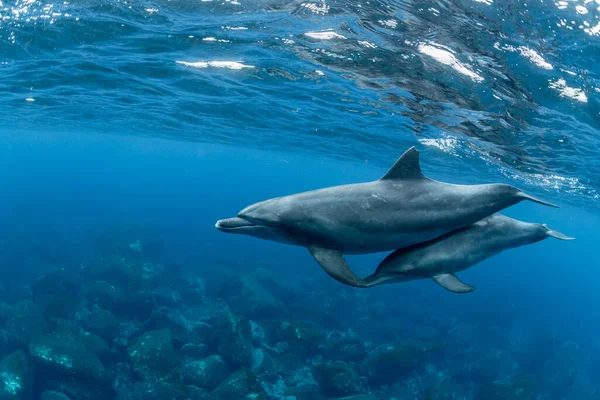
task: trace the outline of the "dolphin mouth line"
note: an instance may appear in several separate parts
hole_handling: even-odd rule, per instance
[[[221,231],[228,232],[234,231],[238,229],[251,227],[262,226],[269,226],[269,224],[250,218],[242,216],[237,217],[229,218],[228,219],[218,220],[215,225],[216,228]]]

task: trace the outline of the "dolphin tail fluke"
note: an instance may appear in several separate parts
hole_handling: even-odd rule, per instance
[[[556,208],[560,208],[558,206],[548,202],[546,202],[542,200],[523,192],[518,192],[517,196],[523,199],[535,202],[544,205]]]
[[[560,240],[570,241],[571,240],[575,240],[575,238],[571,237],[569,237],[557,231],[549,229],[546,233],[548,236],[553,237]]]

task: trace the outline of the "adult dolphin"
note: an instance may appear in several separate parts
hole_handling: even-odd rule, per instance
[[[434,240],[394,251],[381,262],[375,273],[365,278],[364,282],[367,287],[412,280],[430,278],[449,291],[456,293],[466,293],[474,291],[474,287],[464,283],[457,278],[455,273],[471,267],[486,259],[506,250],[538,242],[549,237],[553,237],[562,240],[574,240],[549,228],[544,224],[530,223],[524,222],[499,214],[495,214],[465,228],[454,231]]]
[[[370,182],[330,187],[271,199],[248,206],[240,212],[237,217],[220,220],[216,223],[216,228],[224,232],[248,235],[268,240],[307,247],[320,266],[333,278],[345,284],[361,287],[366,285],[350,269],[341,254],[363,254],[394,250],[430,240],[449,232],[472,224],[498,211],[524,200],[528,200],[547,205],[552,205],[529,195],[514,187],[504,184],[458,185],[440,182],[427,178],[422,174],[419,162],[419,152],[413,147],[404,153],[381,179]]]

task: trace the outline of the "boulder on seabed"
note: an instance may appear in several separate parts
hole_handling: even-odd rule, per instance
[[[160,330],[148,331],[142,334],[127,350],[128,358],[134,372],[146,381],[156,381],[163,380],[173,382],[180,382],[183,366],[183,361],[179,358],[174,349],[170,332],[164,328]]]

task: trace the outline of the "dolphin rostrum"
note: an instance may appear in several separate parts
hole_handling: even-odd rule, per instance
[[[472,292],[475,288],[464,283],[457,278],[455,273],[467,269],[484,260],[506,250],[530,244],[552,237],[562,240],[574,240],[549,228],[544,224],[529,223],[516,220],[500,214],[495,214],[465,228],[454,231],[434,240],[397,250],[386,257],[377,268],[376,272],[364,279],[366,287],[418,279],[430,278],[449,291],[456,293],[465,293]]]
[[[352,272],[341,254],[363,254],[394,250],[430,240],[449,232],[472,224],[496,212],[525,200],[554,206],[527,194],[514,187],[503,184],[459,185],[435,181],[424,176],[419,165],[419,153],[413,146],[403,154],[383,177],[376,181],[331,187],[275,198],[251,205],[242,210],[237,217],[220,220],[216,223],[216,228],[223,232],[243,234],[274,241],[306,247],[324,270],[336,280],[352,286],[363,287],[365,283]]]

